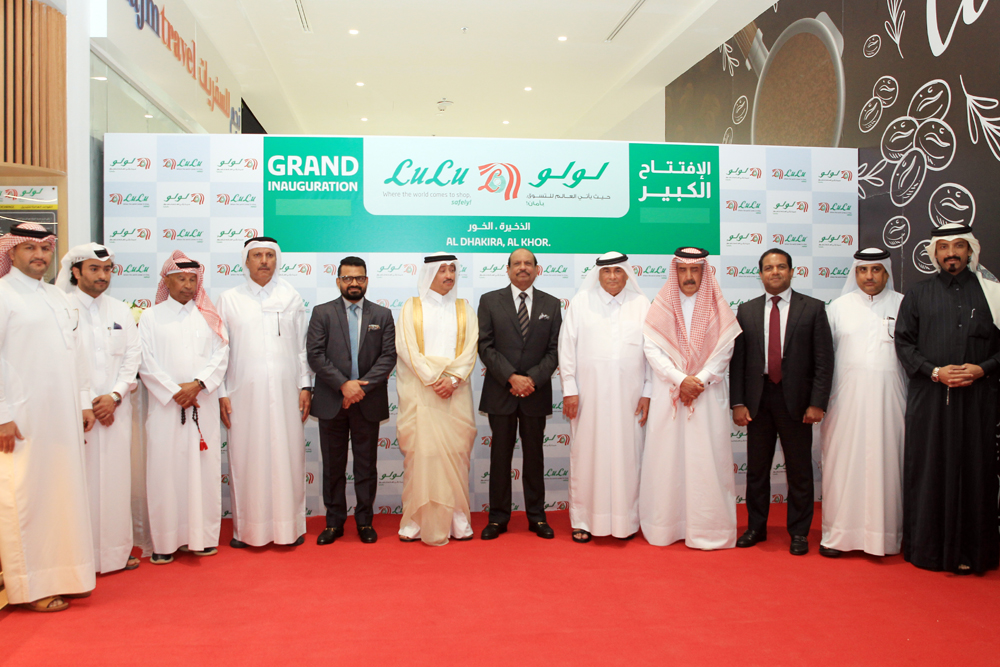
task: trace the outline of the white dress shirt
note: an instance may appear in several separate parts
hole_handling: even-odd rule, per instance
[[[361,323],[362,319],[364,298],[363,297],[355,303],[353,303],[346,298],[344,298],[345,312],[348,318],[348,323],[350,323],[350,308],[355,305],[357,306],[357,333],[359,344],[360,344]]]
[[[523,291],[512,284],[510,286],[513,296],[515,311],[519,309],[521,301],[520,295]],[[533,293],[533,286],[529,286],[526,290],[522,290],[528,295],[524,301],[530,317],[532,307]]]

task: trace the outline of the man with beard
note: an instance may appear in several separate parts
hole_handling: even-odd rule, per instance
[[[516,436],[520,427],[523,468],[522,482],[529,530],[545,540],[555,536],[545,517],[544,455],[543,444],[546,416],[552,414],[552,394],[551,377],[558,364],[558,340],[561,321],[560,304],[557,298],[532,287],[539,272],[534,254],[524,248],[513,251],[508,260],[510,286],[482,295],[479,307],[479,354],[487,371],[479,409],[488,414],[492,435],[489,491],[490,495],[489,522],[480,535],[485,540],[494,539],[506,531],[511,515],[511,465]]]
[[[71,249],[64,257],[56,285],[68,293],[70,300],[80,313],[79,333],[90,361],[91,404],[98,422],[86,437],[85,453],[97,573],[105,573],[139,567],[139,560],[131,556],[133,545],[131,503],[132,408],[130,394],[136,388],[141,352],[138,329],[127,304],[104,294],[110,285],[114,256],[113,251],[96,243],[88,243]]]
[[[650,307],[644,328],[646,358],[654,373],[649,422],[643,455],[640,489],[640,520],[644,537],[651,544],[663,547],[683,538],[687,547],[708,550],[734,547],[736,540],[736,498],[729,424],[726,372],[740,328],[707,260],[709,251],[697,248],[678,248],[671,263],[669,277]]]
[[[94,552],[87,496],[84,451],[84,432],[90,430],[96,418],[92,409],[87,358],[78,337],[79,314],[64,292],[42,281],[54,254],[55,236],[36,223],[20,223],[0,239],[0,359],[4,371],[0,377],[0,553],[8,602],[39,612],[57,612],[69,607],[65,598],[87,597],[95,586]]]
[[[323,466],[323,491],[327,525],[317,539],[317,545],[328,545],[343,535],[347,515],[346,490],[346,470],[349,441],[353,452],[354,487],[356,498],[355,520],[360,540],[364,543],[374,543],[378,536],[372,525],[374,503],[377,487],[377,447],[380,422],[389,418],[387,380],[396,362],[395,331],[391,310],[365,299],[368,281],[364,259],[353,257],[344,257],[338,268],[337,281],[342,297],[315,307],[311,318],[307,340],[308,362],[316,374],[316,385],[311,414],[318,418]]]
[[[418,296],[410,299],[404,305],[396,332],[396,348],[398,357],[397,386],[400,407],[397,422],[399,445],[404,457],[403,513],[399,531],[400,540],[406,542],[420,541],[433,546],[446,545],[451,537],[461,541],[472,539],[469,499],[469,461],[476,433],[472,391],[469,378],[474,368],[478,341],[478,324],[476,315],[466,300],[457,298],[456,289],[460,266],[456,256],[445,253],[436,253],[426,257],[418,278]]]
[[[177,249],[164,263],[154,305],[143,314],[139,326],[142,354],[140,375],[150,394],[147,416],[147,491],[151,535],[154,549],[150,563],[169,564],[178,549],[202,556],[216,555],[221,523],[221,426],[219,418],[218,390],[224,380],[229,358],[228,338],[223,322],[203,287],[204,267]]]
[[[880,556],[899,553],[902,534],[902,471],[906,380],[896,353],[893,338],[897,313],[903,297],[892,289],[890,252],[877,247],[855,252],[855,261],[842,293],[827,309],[835,351],[834,380],[827,416],[822,425],[823,476],[822,539],[819,552],[824,557],[839,557],[843,551],[858,550]]]
[[[219,390],[222,423],[229,429],[229,456],[234,534],[229,545],[235,548],[258,547],[271,543],[296,546],[303,543],[305,531],[305,452],[303,422],[308,418],[311,401],[312,374],[306,358],[306,314],[304,300],[290,283],[275,274],[281,263],[281,251],[277,241],[269,237],[254,237],[245,242],[242,256],[247,283],[223,292],[218,301],[218,310],[230,338],[230,356],[225,381]]]
[[[924,569],[981,574],[1000,565],[1000,538],[997,525],[998,493],[996,429],[1000,354],[1000,285],[984,277],[979,264],[980,246],[970,227],[952,223],[934,229],[927,255],[940,273],[912,287],[901,302],[895,332],[895,347],[909,379],[906,408],[903,490],[903,553],[906,560]]]

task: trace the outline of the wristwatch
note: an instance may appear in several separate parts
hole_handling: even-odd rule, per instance
[[[451,376],[451,380],[453,387],[457,386],[459,384],[459,380],[456,376]]]
[[[122,401],[122,396],[117,392],[111,392],[110,396],[111,396],[116,405],[120,405]]]
[[[200,385],[201,389],[207,389],[207,388],[204,382],[201,380],[197,378],[195,378],[195,381]]]
[[[941,371],[940,367],[935,367],[932,372],[931,377],[932,381],[936,382],[940,382],[939,375],[940,369]]]

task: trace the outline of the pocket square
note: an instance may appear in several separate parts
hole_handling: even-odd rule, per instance
[[[122,328],[123,327],[119,324],[118,323],[114,323],[113,329],[117,330],[121,330]]]
[[[538,320],[550,320],[551,318],[550,314],[544,313],[540,313],[538,317]]]
[[[376,324],[369,324],[368,327],[368,331],[371,331],[380,330],[380,325]]]

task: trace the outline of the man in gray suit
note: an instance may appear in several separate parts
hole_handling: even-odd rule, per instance
[[[316,540],[319,545],[330,544],[343,535],[347,512],[345,488],[348,440],[353,450],[356,501],[355,518],[360,540],[365,543],[375,543],[378,535],[372,526],[373,508],[377,485],[377,445],[380,422],[389,418],[387,380],[396,362],[395,331],[391,311],[364,298],[367,287],[366,264],[360,257],[345,257],[339,265],[337,281],[342,297],[318,306],[313,311],[307,337],[308,362],[317,375],[310,415],[318,417],[323,465],[323,493],[326,510],[326,527]]]
[[[511,254],[508,261],[509,286],[483,295],[479,305],[479,354],[487,370],[481,397],[480,410],[487,413],[492,431],[489,522],[480,535],[482,540],[494,539],[506,531],[511,514],[511,464],[516,435],[520,429],[523,463],[522,479],[529,530],[546,539],[555,537],[552,528],[547,524],[544,509],[544,463],[543,442],[546,417],[552,414],[552,394],[551,377],[558,364],[558,344],[561,321],[560,302],[554,297],[532,287],[538,274],[535,256],[527,249],[518,249]]]

